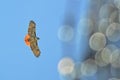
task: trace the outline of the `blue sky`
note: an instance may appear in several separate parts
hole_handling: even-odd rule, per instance
[[[67,9],[67,1],[65,0],[1,0],[0,3],[0,20],[1,24],[0,29],[0,55],[0,80],[59,80],[59,74],[57,71],[57,65],[60,59],[62,54],[61,47],[61,43],[58,39],[57,35],[58,29],[61,25],[62,24],[64,24],[65,15],[65,11],[70,8],[68,7]],[[24,38],[27,33],[28,25],[30,20],[34,20],[36,23],[36,28],[37,36],[41,38],[40,39],[38,42],[38,44],[42,52],[40,57],[38,58],[36,58],[33,54],[31,50],[28,46],[26,46],[24,42]],[[75,14],[79,16],[79,11],[78,14]],[[79,8],[75,10],[77,11]],[[74,6],[73,9],[75,9]]]

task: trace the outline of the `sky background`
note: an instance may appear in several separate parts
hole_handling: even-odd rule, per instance
[[[69,18],[69,16],[65,17],[70,13],[68,12],[76,12],[72,15],[76,15],[74,19],[74,27],[78,20],[78,17],[80,17],[80,10],[85,9],[84,5],[82,1],[86,1],[85,0],[81,0],[76,3],[70,7],[71,3],[68,2],[73,0],[25,0],[1,0],[0,3],[0,20],[1,24],[0,28],[0,80],[60,80],[60,78],[59,74],[57,70],[57,66],[59,61],[63,55],[64,54],[63,52],[66,46],[59,40],[57,35],[58,31],[58,30],[61,25],[71,23],[66,21],[70,19]],[[24,40],[25,35],[27,34],[28,26],[30,20],[31,20],[35,21],[36,25],[36,30],[37,36],[41,38],[38,42],[39,47],[41,50],[41,56],[38,58],[35,57],[29,47],[25,45]],[[81,7],[80,9],[80,5],[81,3]]]

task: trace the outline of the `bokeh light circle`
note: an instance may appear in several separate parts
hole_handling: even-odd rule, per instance
[[[74,35],[74,31],[72,27],[68,25],[66,25],[61,27],[60,27],[58,31],[58,36],[59,40],[63,41],[64,42],[68,42],[72,40]]]
[[[72,73],[74,69],[74,63],[72,59],[68,57],[64,57],[66,58],[63,58],[59,61],[58,66],[58,70],[61,75],[67,75],[72,74]]]
[[[107,29],[106,31],[106,35],[109,40],[113,42],[119,41],[120,39],[120,24],[118,23],[111,23]]]
[[[90,48],[96,51],[101,51],[99,50],[103,49],[106,44],[106,38],[104,34],[99,32],[94,33],[92,36],[91,36],[89,40],[89,44]]]
[[[118,49],[117,48],[116,46],[112,44],[108,44],[101,52],[101,56],[103,61],[107,64],[111,63],[111,56],[114,50]]]
[[[103,67],[107,66],[108,64],[109,63],[105,63],[102,58],[101,55],[101,51],[97,51],[99,52],[96,52],[95,57],[95,61],[98,66]]]
[[[85,61],[81,64],[81,75],[84,76],[91,76],[95,75],[95,74],[97,71],[97,66],[94,60],[93,59],[89,59]]]
[[[98,31],[104,33],[105,35],[108,25],[109,27],[109,21],[106,19],[101,19],[99,22],[98,27]]]
[[[87,18],[84,18],[80,19],[78,26],[78,30],[77,28],[78,31],[78,34],[85,36],[87,36],[91,34],[93,32],[94,28],[93,20]]]
[[[120,50],[119,49],[115,49],[117,50],[114,50],[111,56],[111,63],[112,67],[116,68],[120,68]]]

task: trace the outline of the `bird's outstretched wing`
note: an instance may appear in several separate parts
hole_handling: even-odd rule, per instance
[[[41,52],[40,51],[37,43],[36,30],[36,25],[34,21],[30,21],[28,30],[28,34],[30,37],[30,47],[36,57],[39,57]]]
[[[30,40],[30,47],[36,57],[39,57],[41,52],[40,51],[40,50],[37,43],[37,39],[33,37],[31,37]]]
[[[36,26],[35,22],[31,20],[29,24],[28,33],[29,36],[32,37],[36,37]]]

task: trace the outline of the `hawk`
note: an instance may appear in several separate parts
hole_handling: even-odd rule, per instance
[[[39,57],[41,52],[38,46],[37,40],[38,42],[39,38],[39,37],[36,36],[36,23],[35,22],[31,20],[29,24],[28,30],[28,34],[26,35],[24,40],[27,46],[31,46],[30,47],[36,57]]]

